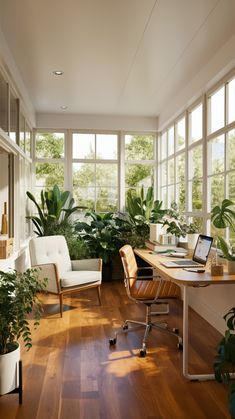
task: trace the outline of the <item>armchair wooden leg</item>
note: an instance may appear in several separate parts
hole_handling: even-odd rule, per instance
[[[64,316],[63,315],[63,294],[61,294],[59,295],[60,305],[60,317]]]
[[[98,286],[97,289],[98,296],[99,302],[100,306],[101,304],[101,295],[100,286]]]

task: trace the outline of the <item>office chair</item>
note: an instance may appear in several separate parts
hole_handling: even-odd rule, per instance
[[[134,302],[144,304],[146,307],[146,317],[145,321],[129,320],[125,320],[121,331],[115,333],[115,337],[108,340],[110,345],[110,346],[115,345],[117,341],[117,334],[128,331],[128,323],[146,327],[142,343],[142,346],[139,352],[141,357],[146,357],[146,344],[149,333],[153,327],[167,332],[177,337],[178,341],[178,348],[182,350],[182,338],[178,335],[179,331],[177,328],[169,329],[166,322],[152,322],[152,316],[161,314],[165,314],[169,312],[169,305],[166,299],[179,297],[180,293],[179,287],[170,281],[164,281],[160,276],[138,276],[138,271],[145,269],[151,269],[151,267],[143,268],[138,268],[133,250],[130,245],[125,245],[119,250],[124,270],[124,281],[128,297]],[[163,312],[155,312],[151,311],[151,306],[154,304],[167,304],[167,310]],[[130,328],[132,331],[134,328]]]
[[[98,295],[99,304],[101,304],[100,289],[102,278],[102,260],[100,259],[70,260],[70,258],[67,243],[64,236],[55,235],[53,236],[46,236],[30,239],[29,248],[32,267],[40,268],[39,275],[43,278],[48,278],[47,292],[58,295],[60,306],[60,315],[63,316],[63,296],[66,294],[77,293],[77,292],[91,288],[96,288]]]

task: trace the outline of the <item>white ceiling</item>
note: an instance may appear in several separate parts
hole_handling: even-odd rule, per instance
[[[37,0],[0,0],[0,26],[27,89],[36,112],[61,112],[60,106],[68,106],[66,113],[157,116],[161,110],[197,73],[230,38],[235,32],[235,0]],[[58,69],[64,70],[64,75],[56,78],[51,72]]]

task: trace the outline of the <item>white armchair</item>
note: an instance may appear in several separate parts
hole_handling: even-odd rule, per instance
[[[40,271],[39,275],[44,278],[48,278],[47,292],[59,295],[60,309],[60,315],[63,316],[63,295],[81,291],[90,288],[96,288],[98,294],[99,304],[101,304],[100,289],[102,278],[102,259],[88,259],[71,261],[70,258],[66,240],[65,240],[64,236],[54,235],[56,236],[46,236],[30,239],[29,248],[32,267],[39,267]]]

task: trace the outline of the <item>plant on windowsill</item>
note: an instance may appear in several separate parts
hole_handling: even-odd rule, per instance
[[[22,338],[25,346],[29,350],[32,345],[31,333],[28,316],[33,311],[34,327],[38,327],[42,312],[42,307],[37,295],[37,293],[45,290],[47,283],[47,279],[40,280],[36,269],[28,269],[22,273],[16,271],[4,272],[0,271],[0,395],[5,394],[15,389],[17,385],[16,371],[18,371],[18,367],[20,356],[20,347],[18,342],[18,338]]]
[[[195,248],[200,231],[200,227],[198,222],[196,221],[189,223],[186,228],[187,237],[188,243],[188,250],[191,251]]]
[[[214,366],[215,378],[218,382],[227,384],[229,388],[228,393],[229,405],[229,409],[231,417],[235,419],[235,382],[231,380],[231,374],[235,372],[235,306],[227,312],[224,316],[227,325],[227,329],[224,335],[217,348],[217,356],[214,362]]]
[[[221,204],[221,206],[217,205],[212,209],[211,214],[211,224],[215,227],[216,231],[215,242],[215,256],[211,264],[211,275],[223,275],[223,264],[219,264],[218,259],[218,243],[220,243],[218,237],[222,238],[218,234],[218,230],[223,230],[228,227],[231,227],[234,231],[235,223],[235,217],[234,202],[228,199],[224,199]]]

